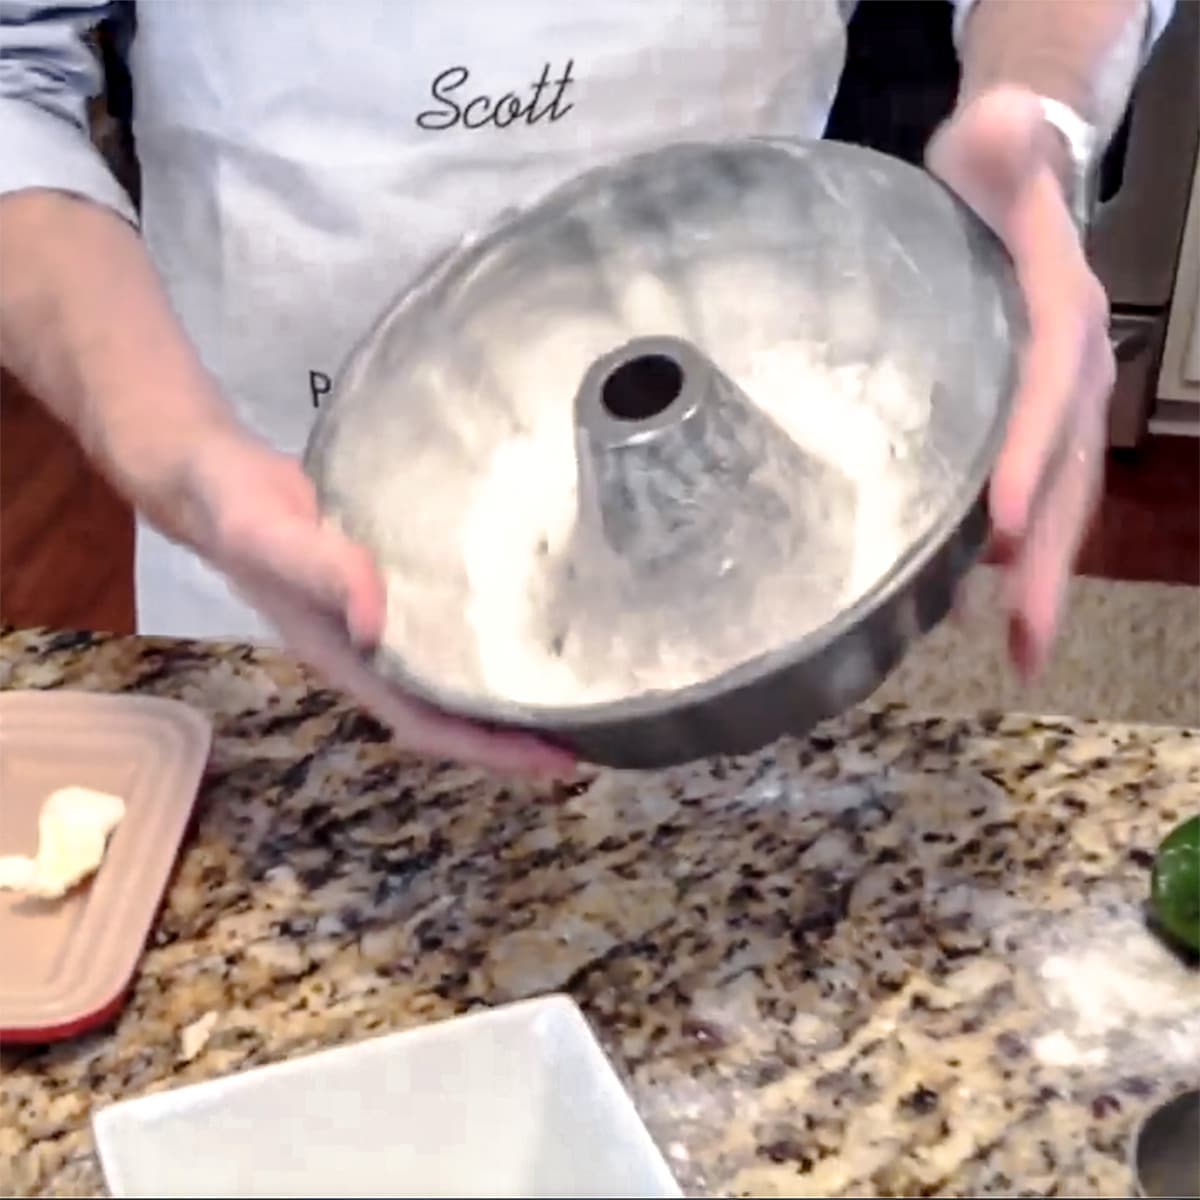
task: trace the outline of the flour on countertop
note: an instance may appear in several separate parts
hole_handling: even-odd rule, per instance
[[[1060,1015],[1060,1026],[1049,1029],[1033,1042],[1034,1053],[1050,1066],[1101,1066],[1109,1057],[1108,1043],[1114,1039],[1133,1040],[1144,1046],[1147,1068],[1158,1062],[1175,1065],[1193,1060],[1200,1068],[1200,977],[1183,965],[1132,913],[1108,914],[1103,920],[1091,912],[1061,930],[1037,967],[1037,976],[1052,1009]]]

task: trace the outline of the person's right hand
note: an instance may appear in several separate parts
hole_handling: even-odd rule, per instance
[[[235,426],[220,425],[194,439],[174,481],[146,503],[147,516],[169,535],[187,544],[224,573],[239,592],[274,625],[290,648],[335,687],[345,691],[392,729],[399,744],[423,754],[470,762],[501,771],[559,776],[572,773],[572,755],[525,734],[492,731],[438,711],[391,686],[365,663],[364,654],[380,638],[385,614],[384,587],[368,553],[321,520],[313,487],[296,460],[262,445]]]

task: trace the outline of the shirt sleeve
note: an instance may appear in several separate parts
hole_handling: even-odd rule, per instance
[[[1142,53],[1142,64],[1146,61],[1157,40],[1173,14],[1176,0],[1148,0],[1148,27]],[[959,44],[965,22],[971,10],[979,0],[950,0],[955,10],[953,22],[954,41]]]
[[[101,93],[103,80],[100,64],[87,39],[88,32],[118,9],[114,0],[68,0],[56,3],[34,0],[0,0],[0,196],[32,188],[54,189],[80,196],[110,209],[132,224],[138,223],[133,204],[89,136],[88,102]]]

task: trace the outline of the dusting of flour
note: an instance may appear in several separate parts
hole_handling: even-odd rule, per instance
[[[1024,950],[1033,962],[1049,1010],[1056,1017],[1033,1043],[1034,1055],[1050,1066],[1102,1068],[1113,1058],[1124,1064],[1136,1059],[1147,1068],[1176,1072],[1182,1065],[1200,1068],[1200,979],[1146,930],[1140,915],[1119,906],[1110,912],[1091,910],[1059,924],[1046,944],[1034,940]]]

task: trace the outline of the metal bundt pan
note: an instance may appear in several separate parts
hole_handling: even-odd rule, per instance
[[[1024,319],[1008,257],[980,220],[930,176],[899,161],[847,145],[759,140],[673,146],[589,172],[440,259],[391,307],[350,356],[305,453],[324,512],[373,553],[389,582],[389,625],[375,663],[383,674],[432,705],[495,726],[532,730],[600,764],[639,769],[752,750],[832,716],[871,694],[917,637],[944,618],[988,531],[983,492],[1007,422]]]

